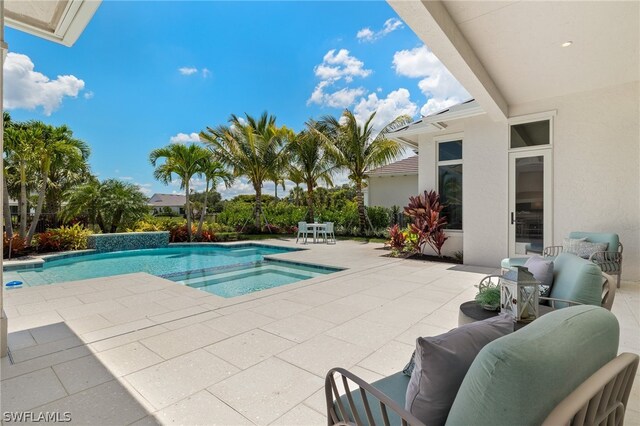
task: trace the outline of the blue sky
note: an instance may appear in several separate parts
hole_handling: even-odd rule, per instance
[[[148,193],[180,191],[177,186],[166,186],[154,181],[147,156],[152,149],[166,145],[172,140],[187,141],[205,127],[225,123],[231,113],[258,115],[264,111],[276,115],[279,123],[299,131],[309,118],[329,114],[339,115],[346,106],[362,118],[377,110],[379,127],[402,113],[417,117],[469,98],[466,93],[433,55],[385,2],[232,2],[104,1],[77,43],[71,49],[10,29],[5,32],[10,54],[5,65],[5,106],[16,120],[38,119],[53,124],[69,124],[77,136],[90,144],[92,170],[102,178],[118,177],[137,183]],[[223,192],[224,197],[253,192],[241,179],[232,189]],[[268,194],[274,185],[265,185]]]

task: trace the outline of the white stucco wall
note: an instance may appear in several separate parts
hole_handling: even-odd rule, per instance
[[[373,177],[370,177],[367,189],[368,195],[368,205],[373,206],[381,206],[389,208],[395,205],[402,207],[407,205],[409,197],[418,194],[418,175]]]
[[[553,244],[559,244],[570,231],[617,232],[624,246],[623,280],[640,280],[640,91],[638,82],[599,90],[569,95],[528,104],[509,107],[511,117],[556,110],[554,121],[553,168]],[[508,122],[493,122],[485,115],[464,120],[447,129],[447,133],[463,130],[463,249],[466,264],[496,266],[508,253]],[[436,150],[434,138],[441,135],[422,135],[419,140],[419,190],[434,189],[436,182]]]
[[[624,246],[623,261],[623,279],[640,281],[640,95],[639,82],[634,82],[605,89],[565,96],[528,104],[510,107],[510,114],[514,116],[555,109],[557,113],[554,125],[554,196],[554,243],[559,244],[570,231],[617,232]]]

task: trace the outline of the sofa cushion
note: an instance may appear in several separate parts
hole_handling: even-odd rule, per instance
[[[554,281],[550,295],[551,298],[562,299],[590,305],[601,306],[602,300],[602,289],[603,279],[601,269],[594,263],[569,253],[561,253],[556,259],[554,263]],[[566,307],[567,304],[557,303],[555,307]]]
[[[405,404],[405,398],[407,386],[410,379],[401,372],[395,374],[384,378],[370,384],[394,401],[402,408]],[[375,425],[380,425],[384,424],[380,408],[380,404],[378,399],[368,393],[367,398],[371,410]],[[351,392],[358,413],[364,425],[369,425],[360,392],[356,385],[356,390]],[[344,395],[340,398],[346,410],[348,410],[349,422],[355,422],[353,415],[349,410],[348,396]],[[401,423],[400,417],[391,410],[387,410],[390,422],[390,424],[397,425]],[[339,417],[340,411],[334,401],[334,408]]]
[[[506,258],[501,261],[501,267],[505,269],[508,269],[514,266],[523,266],[526,262],[528,259],[528,257],[514,257],[512,258]]]
[[[443,425],[467,370],[480,350],[488,343],[513,331],[513,319],[505,315],[464,325],[438,336],[421,338],[417,339],[414,359],[415,367],[406,391],[406,409],[423,422],[430,425]]]
[[[554,265],[553,260],[539,256],[531,256],[524,265],[532,274],[536,280],[540,282],[540,296],[547,297],[549,296],[553,283],[554,273],[553,275]]]
[[[608,243],[597,243],[593,242],[583,241],[576,245],[574,254],[582,258],[588,259],[593,253],[598,252],[607,251],[608,247]]]
[[[619,239],[618,234],[614,233],[605,233],[589,232],[577,231],[569,233],[569,238],[579,239],[584,237],[588,242],[601,243],[608,243],[608,251],[618,251]]]
[[[577,252],[579,244],[586,241],[586,237],[582,238],[564,238],[562,246],[563,246],[563,252],[575,254]]]
[[[464,379],[450,411],[446,424],[456,426],[478,425],[539,425],[555,407],[573,390],[605,364],[617,356],[619,329],[615,316],[605,309],[592,306],[576,306],[548,313],[520,330],[486,345],[477,356]]]

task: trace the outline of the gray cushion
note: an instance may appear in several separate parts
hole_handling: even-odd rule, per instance
[[[469,369],[460,388],[447,420],[447,426],[461,426],[540,425],[552,410],[571,392],[596,371],[616,356],[618,348],[619,327],[615,316],[605,309],[592,306],[577,306],[550,312],[520,330],[485,346],[478,355]]]
[[[586,236],[579,238],[564,238],[563,243],[563,252],[571,253],[574,254],[576,253],[578,244],[583,242],[587,240]]]
[[[415,357],[415,367],[406,391],[406,409],[423,422],[430,425],[443,425],[447,418],[449,411],[464,377],[469,367],[480,350],[488,343],[513,331],[513,322],[510,317],[501,315],[487,320],[464,325],[438,336],[417,339]]]
[[[553,261],[536,255],[529,258],[524,265],[533,275],[536,280],[540,282],[540,296],[548,297],[550,293],[553,282],[554,274],[553,276],[554,265]]]
[[[608,247],[608,243],[600,243],[594,242],[584,241],[577,244],[576,245],[574,254],[582,258],[588,259],[593,253],[598,252],[607,251]]]

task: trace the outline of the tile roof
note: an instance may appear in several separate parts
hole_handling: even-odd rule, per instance
[[[407,175],[418,174],[418,156],[417,155],[377,168],[370,171],[368,173],[369,176],[380,176]]]
[[[171,206],[182,207],[186,202],[186,196],[178,194],[163,194],[155,193],[149,200],[148,205],[156,207],[173,207]]]

